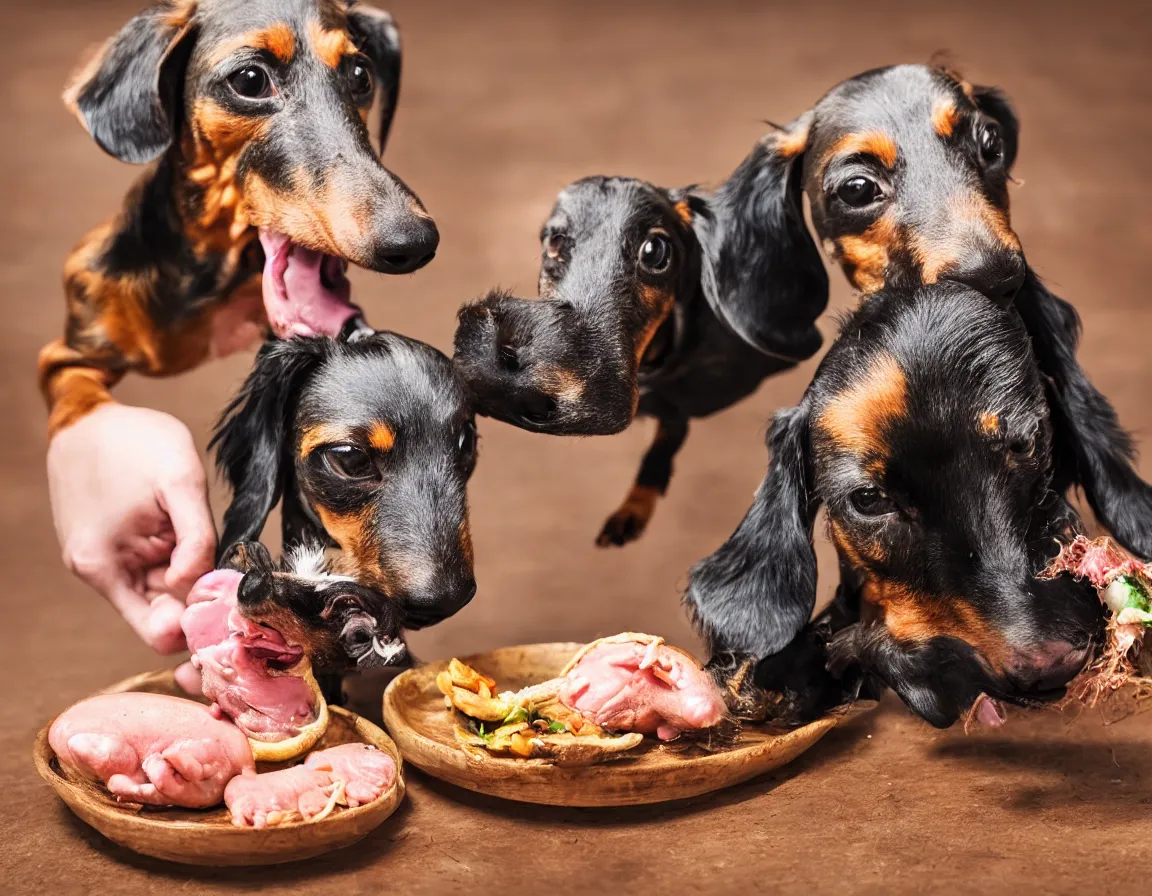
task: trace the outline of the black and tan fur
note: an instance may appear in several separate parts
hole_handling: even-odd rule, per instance
[[[259,288],[263,256],[256,227],[274,227],[298,244],[377,271],[402,274],[425,264],[437,247],[437,229],[412,192],[379,162],[366,123],[374,96],[382,106],[378,140],[383,150],[399,91],[400,55],[397,33],[390,17],[366,5],[334,0],[168,0],[138,14],[77,72],[64,98],[101,148],[124,162],[153,163],[129,193],[119,214],[90,232],[70,254],[63,271],[67,310],[64,336],[41,350],[39,382],[50,408],[50,434],[110,400],[109,391],[129,370],[160,377],[186,371],[245,337],[255,339],[266,324]],[[236,91],[243,78],[267,80],[269,95],[250,99]]]

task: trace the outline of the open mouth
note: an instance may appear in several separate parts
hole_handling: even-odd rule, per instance
[[[350,301],[351,285],[346,275],[347,260],[294,244],[284,234],[265,228],[259,228],[259,237],[265,257],[262,285],[263,298],[268,319],[276,336],[285,339],[295,336],[338,335],[351,319],[360,315],[362,311]]]

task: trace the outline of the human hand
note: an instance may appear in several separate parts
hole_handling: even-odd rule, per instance
[[[179,624],[186,594],[199,577],[213,568],[216,534],[207,499],[206,477],[189,430],[176,418],[158,411],[108,402],[56,434],[49,444],[47,463],[52,512],[66,567],[111,602],[142,639],[162,655],[184,650],[185,640]]]

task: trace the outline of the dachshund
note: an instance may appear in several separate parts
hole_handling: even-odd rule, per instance
[[[1021,316],[1042,374],[1052,383],[1051,405],[1054,445],[1061,467],[1070,470],[1073,484],[1082,488],[1098,520],[1127,548],[1142,557],[1152,557],[1152,488],[1135,472],[1133,441],[1120,425],[1110,402],[1093,386],[1076,359],[1081,323],[1073,306],[1049,291],[1028,263],[1009,219],[1008,181],[1018,152],[1020,124],[1007,97],[997,88],[972,85],[956,73],[934,66],[902,65],[865,72],[836,86],[809,111],[764,139],[767,163],[789,189],[776,196],[776,210],[764,210],[787,230],[776,236],[789,244],[812,239],[800,219],[781,213],[807,194],[815,233],[854,286],[865,295],[886,287],[910,287],[947,280],[967,285],[1003,305],[1012,305]],[[780,254],[771,275],[798,283],[808,279],[806,264]]]
[[[943,279],[936,285],[875,291],[848,319],[797,407],[777,412],[769,434],[770,466],[749,511],[727,543],[692,569],[685,602],[712,647],[712,669],[728,683],[736,703],[755,700],[756,686],[776,690],[781,674],[792,678],[787,690],[810,713],[820,708],[803,691],[826,693],[831,676],[863,674],[866,680],[891,687],[914,712],[937,727],[948,727],[982,695],[1028,707],[1056,700],[1103,640],[1103,610],[1092,588],[1065,575],[1048,581],[1036,578],[1061,544],[1081,530],[1081,521],[1065,497],[1078,472],[1058,442],[1052,399],[1057,387],[1043,375],[1021,314],[960,283]],[[821,506],[840,561],[841,581],[834,604],[823,617],[825,653],[811,649],[811,630],[798,639],[816,603],[817,566],[812,541],[815,516]]]
[[[680,208],[691,221],[701,247],[701,281],[712,310],[752,345],[798,358],[793,349],[770,337],[777,325],[799,331],[826,306],[827,288],[816,243],[803,218],[802,197],[807,194],[816,237],[864,296],[887,286],[908,287],[950,279],[974,288],[1002,304],[1013,304],[1024,321],[1043,374],[1051,380],[1054,445],[1100,521],[1129,551],[1152,558],[1152,489],[1133,468],[1134,447],[1108,400],[1094,387],[1075,358],[1081,324],[1073,306],[1049,292],[1026,260],[1009,218],[1008,183],[1019,145],[1019,122],[1007,98],[997,88],[977,86],[938,66],[902,65],[865,72],[836,86],[811,110],[765,136],[716,196],[690,187]],[[603,393],[589,381],[644,336],[651,318],[635,300],[621,309],[631,329],[586,327],[567,330],[573,314],[555,306],[517,307],[501,338],[484,314],[505,304],[492,298],[463,312],[457,353],[481,398],[481,411],[539,430],[541,412],[548,431],[594,433],[623,428],[627,403],[616,397],[605,419],[590,423],[586,412],[566,429],[555,424],[556,411],[586,393]],[[567,202],[557,207],[561,225],[555,236],[546,228],[541,296],[547,299],[552,283],[581,246],[565,232]],[[573,292],[612,296],[625,269],[594,258],[584,270],[581,289],[555,288],[574,306]],[[657,486],[685,426],[653,445],[659,474],[651,477]],[[607,202],[590,214],[593,222],[620,214],[615,203]],[[649,513],[656,493],[640,491],[632,505]],[[628,511],[606,531],[640,527]],[[636,394],[636,378],[624,367],[622,392]]]
[[[816,353],[823,340],[814,322],[827,306],[827,277],[816,248],[802,243],[789,244],[774,238],[780,223],[763,209],[783,187],[767,172],[758,146],[726,181],[711,193],[695,188],[668,190],[628,177],[589,177],[563,189],[543,229],[539,300],[521,300],[496,292],[460,310],[454,355],[482,413],[530,430],[555,434],[611,434],[626,428],[636,415],[656,417],[658,428],[627,497],[604,525],[596,544],[621,546],[641,536],[671,478],[674,458],[687,437],[690,418],[708,416],[752,394],[766,377],[791,368]],[[777,282],[770,273],[786,256],[793,257],[799,273],[795,280]],[[799,203],[777,213],[803,219]]]
[[[101,148],[124,163],[154,163],[132,188],[119,214],[90,232],[68,256],[64,273],[67,313],[64,336],[40,351],[39,383],[50,409],[50,436],[111,399],[109,389],[131,370],[151,376],[169,376],[251,343],[269,323],[278,335],[336,333],[359,317],[345,273],[348,262],[382,273],[406,274],[428,263],[438,246],[438,229],[409,187],[383,166],[369,136],[368,117],[375,96],[380,98],[379,148],[382,153],[398,99],[401,58],[398,33],[390,15],[351,0],[165,0],[136,15],[73,78],[64,100]]]
[[[290,643],[303,646],[321,682],[351,670],[361,671],[375,667],[404,665],[410,660],[402,634],[403,620],[399,605],[376,589],[360,585],[351,577],[330,572],[322,543],[303,543],[288,551],[282,566],[275,563],[262,543],[253,541],[237,543],[221,566],[243,572],[237,592],[237,604],[244,618],[275,629]]]
[[[308,337],[269,341],[261,348],[249,377],[223,414],[210,445],[234,497],[225,513],[218,559],[264,581],[249,584],[253,604],[259,599],[297,614],[302,601],[258,553],[245,546],[257,541],[274,506],[281,501],[285,568],[295,579],[322,584],[324,597],[343,595],[340,580],[378,592],[392,602],[406,628],[419,628],[442,621],[464,607],[476,593],[466,488],[476,464],[477,444],[474,414],[449,358],[427,344],[392,333],[360,330],[347,339]],[[331,565],[315,558],[326,546],[338,549]],[[382,644],[389,636],[387,621],[368,609],[381,623]],[[374,605],[353,590],[348,601]]]

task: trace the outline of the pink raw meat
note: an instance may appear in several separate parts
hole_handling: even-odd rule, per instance
[[[345,744],[309,754],[303,764],[287,769],[261,774],[246,772],[229,783],[225,792],[225,800],[236,826],[250,826],[257,829],[298,821],[320,820],[338,804],[354,807],[372,802],[388,790],[395,783],[396,767],[391,756],[368,744]]]
[[[192,655],[192,663],[200,671],[202,693],[210,699],[247,734],[259,740],[273,741],[293,737],[317,718],[313,693],[304,679],[290,672],[291,667],[302,658],[302,649],[288,646],[278,632],[244,618],[237,608],[237,591],[243,574],[233,570],[217,570],[203,576],[192,589],[181,622]]]
[[[220,803],[229,780],[255,766],[246,736],[231,723],[216,718],[206,706],[176,697],[139,692],[94,696],[78,703],[60,715],[50,728],[49,743],[62,764],[85,778],[101,781],[116,798],[150,805],[204,808]]]
[[[345,803],[351,807],[366,804],[378,798],[393,786],[396,778],[396,767],[393,758],[388,754],[369,744],[345,744],[309,754],[305,762],[306,767],[329,772],[333,779],[343,783]]]
[[[328,772],[315,770],[304,765],[298,765],[291,768],[260,774],[248,771],[229,782],[224,794],[226,804],[231,813],[233,824],[240,827],[250,826],[257,829],[297,821],[317,820],[330,812],[340,797],[340,786]]]
[[[591,647],[564,677],[559,699],[567,706],[579,712],[607,730],[655,734],[662,739],[671,739],[686,731],[712,727],[723,719],[726,707],[715,683],[693,659],[657,640],[650,642],[606,640]]]

